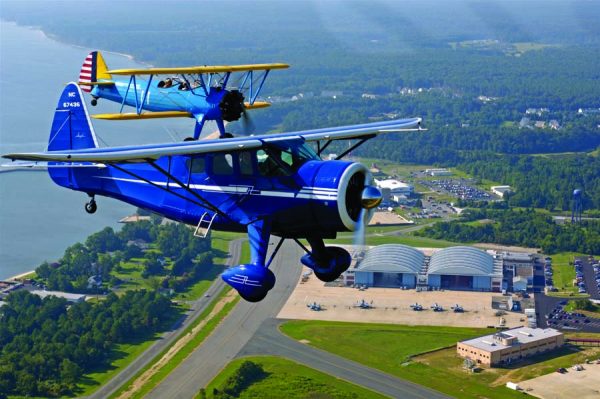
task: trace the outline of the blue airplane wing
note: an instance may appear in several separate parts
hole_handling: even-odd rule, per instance
[[[421,118],[413,118],[371,123],[285,133],[237,138],[198,141],[188,142],[105,148],[92,148],[81,150],[68,150],[26,153],[12,153],[1,156],[13,160],[66,162],[123,163],[140,163],[155,160],[163,156],[180,155],[236,151],[264,147],[267,143],[298,138],[306,141],[335,140],[359,138],[385,133],[420,130]]]

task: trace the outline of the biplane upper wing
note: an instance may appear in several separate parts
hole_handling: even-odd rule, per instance
[[[153,161],[163,156],[184,155],[245,150],[263,147],[269,143],[287,139],[301,139],[307,141],[353,139],[365,139],[382,133],[421,130],[420,126],[421,118],[411,118],[398,120],[303,131],[238,138],[194,141],[190,142],[105,148],[93,148],[82,150],[69,150],[26,153],[15,153],[3,155],[4,158],[15,160],[67,162],[122,163],[136,163]]]
[[[290,68],[288,64],[280,63],[270,63],[268,64],[257,64],[235,65],[209,66],[176,67],[174,68],[158,68],[136,69],[120,69],[107,71],[110,75],[160,75],[171,74],[175,75],[180,74],[192,74],[219,73],[253,71],[280,69]]]

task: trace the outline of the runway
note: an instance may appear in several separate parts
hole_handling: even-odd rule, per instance
[[[135,375],[157,355],[178,339],[180,334],[185,328],[196,320],[218,295],[225,286],[221,278],[217,278],[205,292],[211,297],[203,297],[191,303],[191,308],[182,319],[178,321],[175,325],[158,340],[131,363],[91,395],[87,398],[94,399],[107,398],[115,392]],[[242,242],[246,239],[239,239],[231,242],[229,248],[230,256],[226,263],[228,265],[238,264],[240,258]]]
[[[260,355],[271,355],[284,357],[330,375],[373,390],[393,398],[414,399],[439,399],[448,397],[438,392],[369,367],[360,364],[319,349],[303,344],[284,335],[279,330],[279,325],[286,321],[278,319],[267,319],[247,345],[239,352],[237,357]]]
[[[300,249],[294,242],[286,241],[273,263],[271,267],[275,274],[277,279],[275,286],[263,301],[253,304],[242,300],[230,313],[208,338],[166,378],[145,397],[148,398],[193,398],[201,388],[206,386],[238,353],[254,335],[266,319],[274,318],[284,304],[300,277],[301,268],[299,260],[301,254]]]
[[[242,300],[229,315],[201,345],[152,391],[145,398],[192,398],[215,377],[233,358],[254,355],[273,355],[285,357],[331,375],[371,389],[393,398],[419,399],[430,398],[448,398],[437,392],[360,364],[300,343],[281,334],[277,328],[282,321],[274,319],[287,300],[300,277],[301,267],[299,261],[301,251],[297,245],[288,241],[282,247],[280,252],[271,266],[277,278],[276,285],[263,301],[253,305]]]

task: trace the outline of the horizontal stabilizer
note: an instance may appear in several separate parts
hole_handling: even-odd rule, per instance
[[[78,85],[83,86],[106,86],[113,85],[116,83],[112,81],[100,81],[92,82],[80,81],[79,80]]]
[[[246,102],[244,105],[245,109],[249,110],[252,109],[259,109],[269,107],[271,104],[268,102],[260,101],[256,101],[252,104]]]
[[[109,74],[116,75],[157,75],[168,74],[166,75],[188,74],[199,73],[197,74],[214,73],[239,72],[261,70],[286,69],[290,65],[281,63],[272,63],[268,64],[257,64],[237,65],[227,66],[229,65],[217,66],[200,66],[172,68],[159,68],[137,69],[121,69],[108,71]]]
[[[140,114],[134,113],[126,113],[104,114],[100,114],[92,115],[92,117],[96,119],[111,120],[127,120],[150,119],[162,118],[185,117],[194,117],[191,113],[183,111],[166,111],[162,112],[145,112]]]

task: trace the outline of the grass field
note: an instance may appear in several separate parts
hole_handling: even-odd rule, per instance
[[[575,277],[575,270],[573,265],[574,257],[577,256],[581,256],[581,254],[570,252],[564,252],[566,253],[561,253],[551,256],[552,260],[553,279],[554,285],[559,291],[550,293],[548,294],[554,296],[582,298],[583,297],[587,297],[588,295],[578,293],[578,288],[572,284]]]
[[[462,367],[463,361],[456,354],[455,344],[458,341],[489,333],[489,329],[461,328],[425,326],[408,326],[376,324],[293,321],[282,325],[282,331],[296,339],[306,339],[312,345],[350,359],[453,396],[463,398],[505,398],[522,397],[522,394],[508,389],[502,386],[493,387],[489,386],[502,375],[487,370],[474,374],[467,373]]]
[[[369,245],[396,244],[402,244],[414,247],[431,248],[442,248],[459,245],[465,245],[448,241],[431,239],[432,238],[421,237],[409,235],[383,235],[381,236],[370,236],[366,237],[366,244]],[[338,239],[325,241],[330,244],[353,244],[353,238],[345,236],[340,236]]]
[[[348,398],[365,399],[377,399],[386,397],[374,392],[291,361],[277,357],[266,356],[262,357],[253,357],[233,360],[206,388],[207,398],[212,398],[213,388],[221,388],[228,377],[235,373],[242,362],[248,360],[261,365],[267,374],[265,378],[250,385],[237,397],[241,399],[259,398],[264,399],[304,399],[308,398],[317,399],[344,399]],[[201,398],[200,394],[196,398]]]

